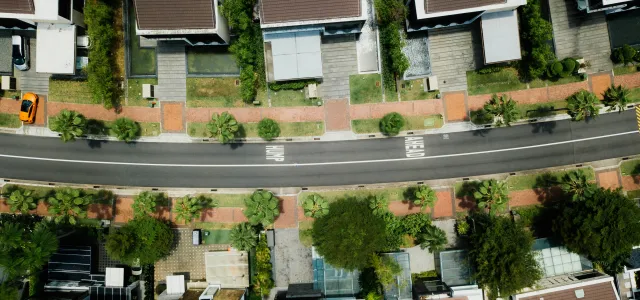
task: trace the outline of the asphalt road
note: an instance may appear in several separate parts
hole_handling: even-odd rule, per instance
[[[59,139],[0,134],[0,177],[4,178],[103,185],[119,185],[161,187],[197,187],[201,188],[244,187],[295,187],[412,181],[480,175],[565,165],[640,154],[640,140],[634,112],[628,111],[621,114],[615,113],[603,115],[588,123],[561,121],[449,134],[416,136],[410,141],[403,137],[395,138],[336,142],[321,142],[266,144],[236,144],[232,145],[208,144],[143,143],[131,144],[82,140],[64,144]],[[407,157],[406,143],[413,144],[411,157]],[[281,145],[280,150],[267,148]]]

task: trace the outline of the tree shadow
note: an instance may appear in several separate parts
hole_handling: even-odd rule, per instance
[[[96,219],[112,219],[113,215],[113,211],[114,209],[113,205],[97,203],[94,203],[88,207],[88,212],[94,215]]]
[[[461,199],[461,200],[458,206],[466,210],[473,211],[477,209],[477,202],[473,194],[480,186],[480,181],[464,181],[461,187],[456,192],[456,198]]]
[[[102,144],[104,144],[108,143],[108,140],[89,139],[86,139],[87,145],[92,149],[94,149],[101,148]]]
[[[553,134],[553,132],[557,124],[554,120],[550,122],[534,123],[530,123],[530,125],[533,129],[532,128],[532,133],[544,133]]]
[[[417,200],[415,194],[419,187],[415,186],[414,186],[406,188],[403,192],[403,198],[402,203],[404,204],[408,204],[409,206],[409,210],[413,209],[415,207],[420,207],[419,205],[415,205],[415,200]]]
[[[631,175],[633,179],[636,184],[640,183],[640,164],[637,164],[632,171],[630,175]]]

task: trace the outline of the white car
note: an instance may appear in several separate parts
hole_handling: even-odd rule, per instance
[[[28,39],[24,37],[15,34],[12,38],[12,59],[13,63],[18,70],[25,71],[29,69],[29,50]]]

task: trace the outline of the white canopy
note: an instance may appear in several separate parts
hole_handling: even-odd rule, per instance
[[[517,10],[511,10],[483,14],[481,23],[485,64],[504,62],[521,59],[521,51],[519,37]]]
[[[38,23],[37,29],[36,66],[36,72],[41,73],[68,74],[74,74],[76,62],[75,60],[76,54],[76,25],[64,24]]]
[[[271,43],[272,51],[274,80],[279,81],[322,77],[322,64],[320,44],[320,31],[306,31],[285,33],[269,34],[265,35],[265,41]]]

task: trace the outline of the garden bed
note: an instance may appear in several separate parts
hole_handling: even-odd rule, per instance
[[[235,84],[238,78],[187,78],[186,82],[187,88],[187,107],[237,107],[254,106],[243,103],[240,93],[240,86]]]
[[[351,75],[349,79],[350,95],[350,104],[376,103],[382,102],[382,79],[380,74],[368,74],[364,75]]]
[[[269,97],[271,100],[271,107],[284,107],[307,106],[312,106],[316,105],[318,101],[323,101],[320,99],[306,99],[305,94],[303,89],[299,90],[291,90],[269,91]],[[266,89],[260,89],[256,98],[261,104],[266,106],[268,100],[267,95]]]
[[[8,98],[13,99],[20,98],[21,94],[21,91],[17,90],[1,90],[0,93],[0,97],[4,98]]]
[[[281,131],[280,137],[316,136],[324,135],[324,122],[287,122],[285,123],[278,123],[280,127]],[[210,138],[206,127],[207,123],[200,123],[195,122],[187,124],[187,131],[190,137]],[[237,138],[254,138],[259,137],[258,132],[258,123],[242,123],[238,132]]]
[[[145,84],[157,85],[157,78],[141,78],[139,79],[129,79],[127,82],[128,87],[128,91],[126,105],[129,106],[149,106],[149,102],[153,101],[142,97],[142,85]]]
[[[640,68],[640,66],[634,65],[626,66],[623,65],[619,66],[615,66],[613,69],[614,75],[618,76],[619,75],[632,74],[638,72]]]
[[[136,18],[135,7],[130,0],[128,3],[128,24],[129,46],[129,67],[130,75],[134,76],[147,75],[156,75],[157,70],[156,53],[156,48],[140,48],[140,37],[136,35]]]
[[[412,195],[408,195],[408,187],[389,187],[391,188],[371,189],[345,190],[339,191],[329,191],[307,192],[300,193],[298,197],[298,205],[301,205],[304,200],[311,194],[318,194],[320,195],[329,202],[333,202],[340,199],[352,197],[359,198],[363,198],[372,195],[386,195],[389,201],[389,202],[400,201],[405,201],[405,199],[414,197]]]
[[[26,185],[6,184],[2,189],[2,194],[8,193],[16,188],[21,188],[27,190],[31,190],[33,198],[38,200],[45,199],[52,193],[59,189],[69,188],[64,186],[56,187],[34,186]],[[87,195],[91,195],[95,196],[95,200],[92,204],[112,204],[115,199],[115,197],[112,192],[102,189],[85,189],[77,188],[83,191]]]
[[[439,92],[437,91],[425,92],[424,90],[423,79],[415,79],[417,80],[403,81],[404,87],[400,86],[401,87],[400,92],[401,101],[427,100],[428,99],[436,99],[436,97]]]
[[[432,115],[430,116],[405,116],[405,125],[402,129],[402,131],[415,130],[421,130],[439,128],[443,126],[443,119],[441,115]],[[352,128],[354,132],[359,134],[372,133],[380,133],[380,119],[358,119],[356,120],[352,120]]]
[[[640,172],[640,160],[629,160],[621,163],[620,167],[621,175],[626,176],[631,176],[638,175]]]
[[[527,85],[520,81],[517,70],[513,68],[504,68],[497,72],[485,74],[481,74],[477,71],[467,71],[468,95],[490,94],[502,92],[526,89]]]
[[[186,47],[187,69],[188,74],[205,75],[239,75],[240,70],[232,54],[229,52],[227,47],[213,46],[215,47],[206,47],[201,46],[197,47]]]
[[[566,174],[571,171],[576,170],[582,170],[586,176],[589,181],[595,181],[595,173],[592,168],[585,167],[585,168],[576,169],[568,170],[562,170],[529,174],[521,175],[510,176],[506,181],[507,186],[510,191],[514,191],[532,189],[543,187],[545,187],[543,182],[539,182],[539,178],[540,178],[544,175],[549,174],[559,179]]]
[[[22,123],[19,119],[18,115],[13,114],[1,113],[0,114],[0,127],[13,128],[17,128],[21,127]]]

